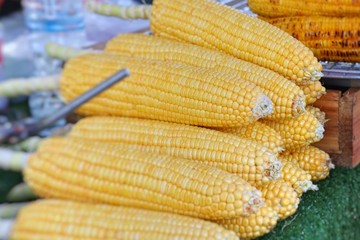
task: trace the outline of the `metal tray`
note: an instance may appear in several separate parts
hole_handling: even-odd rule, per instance
[[[330,62],[320,61],[323,66],[323,71],[324,76],[321,80],[325,86],[336,87],[360,87],[360,63],[336,62]],[[251,12],[249,8],[246,0],[218,0],[218,2],[225,4],[241,11],[247,14],[255,16],[255,14]]]

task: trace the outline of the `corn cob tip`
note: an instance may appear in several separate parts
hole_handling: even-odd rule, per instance
[[[330,169],[335,169],[335,165],[332,163],[331,158],[329,158],[325,161],[327,162],[327,167]]]
[[[261,207],[265,204],[265,201],[263,200],[261,194],[262,196],[261,191],[257,190],[258,191],[253,191],[246,193],[251,196],[249,201],[248,202],[244,204],[244,214],[247,215],[249,215],[258,212]]]
[[[322,140],[324,136],[324,132],[325,130],[323,124],[321,124],[318,120],[318,123],[315,130],[315,137],[314,141],[316,142],[321,140],[321,138]]]
[[[268,115],[272,114],[274,110],[274,107],[272,101],[265,95],[261,95],[256,101],[255,107],[252,109],[254,120],[258,120],[258,119]]]
[[[318,186],[312,183],[313,182],[309,180],[305,180],[303,181],[299,181],[299,186],[302,190],[302,192],[306,192],[310,190],[312,191],[316,191],[318,190]]]
[[[298,98],[293,102],[293,108],[295,111],[296,112],[295,117],[306,111],[306,102],[304,97],[303,96]]]
[[[268,163],[266,164],[265,169],[263,176],[269,180],[275,180],[281,178],[281,172],[282,164],[280,160],[278,160],[274,154],[270,154],[272,160]]]
[[[304,69],[305,74],[304,75],[304,80],[307,81],[310,79],[312,81],[316,81],[321,79],[324,75],[321,71],[316,70],[312,71],[310,71],[306,69]]]

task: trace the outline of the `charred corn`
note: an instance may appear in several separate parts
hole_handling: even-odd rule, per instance
[[[276,226],[278,218],[277,212],[271,207],[265,205],[260,208],[258,212],[250,215],[249,216],[239,217],[231,219],[221,220],[215,222],[229,230],[233,231],[242,239],[249,239],[257,238],[264,235],[272,230]]]
[[[258,121],[257,122],[242,127],[232,128],[220,128],[215,130],[223,132],[232,134],[237,136],[243,138],[251,139],[263,145],[273,152],[276,153],[280,152],[284,150],[284,143],[282,139],[281,135],[272,128]]]
[[[158,0],[153,2],[150,25],[152,32],[156,35],[191,43],[197,45],[221,51],[227,53],[236,57],[259,65],[277,72],[298,83],[317,80],[324,75],[321,73],[322,67],[313,54],[311,50],[282,30],[256,18],[242,13],[234,9],[211,0],[190,0],[186,1],[178,0]]]
[[[250,214],[257,211],[262,202],[261,193],[237,175],[226,172],[204,164],[164,155],[157,155],[149,153],[86,140],[78,140],[60,137],[47,140],[42,143],[38,152],[29,159],[28,165],[25,169],[25,180],[39,197],[52,198],[135,207],[181,214],[200,218],[213,220],[233,217]]]
[[[261,16],[273,17],[309,15],[337,16],[360,16],[360,2],[356,0],[325,0],[307,1],[289,0],[283,1],[275,0],[248,0],[251,11]]]
[[[280,75],[272,71],[249,62],[238,59],[227,54],[187,43],[179,42],[152,35],[138,34],[121,34],[107,42],[105,49],[106,52],[115,53],[124,56],[140,57],[148,59],[159,60],[169,62],[177,62],[197,67],[202,67],[224,72],[238,76],[245,80],[255,84],[271,99],[274,104],[274,112],[267,118],[281,118],[292,117],[302,112],[305,105],[303,92],[292,82]]]
[[[331,161],[329,154],[318,148],[313,146],[308,146],[302,148],[291,150],[293,151],[287,151],[281,154],[285,155],[290,161],[298,163],[299,166],[309,174],[311,175],[311,180],[316,181],[324,179],[329,175],[330,169],[335,168]]]
[[[85,140],[104,142],[114,144],[120,144],[128,148],[169,155],[186,159],[198,161],[236,174],[246,180],[253,183],[258,182],[266,182],[280,177],[281,163],[277,160],[276,155],[261,144],[248,139],[243,139],[233,135],[209,129],[173,123],[142,119],[106,117],[91,117],[79,121],[73,128],[69,135],[70,137]]]
[[[256,120],[273,112],[273,105],[270,99],[255,85],[246,81],[238,81],[239,77],[203,68],[198,68],[176,63],[168,63],[150,60],[117,56],[109,54],[87,54],[73,58],[68,61],[62,74],[60,85],[61,92],[64,98],[69,101],[75,98],[122,68],[126,67],[131,71],[130,76],[90,101],[79,108],[78,113],[85,115],[107,115],[126,116],[155,119],[174,122],[212,127],[239,126]]]
[[[267,205],[271,207],[276,211],[278,215],[280,220],[284,219],[292,215],[296,212],[300,200],[297,193],[293,188],[291,184],[285,181],[280,179],[281,180],[275,180],[256,187],[262,192],[264,198]]]
[[[342,17],[308,16],[289,17],[270,19],[264,19],[268,22],[287,32],[311,49],[316,57],[321,60],[334,61],[359,62],[360,58],[360,3],[358,4],[359,14],[355,17]]]
[[[184,216],[141,209],[132,208],[121,206],[114,206],[99,204],[92,204],[59,200],[39,200],[28,205],[21,209],[10,234],[10,239],[32,239],[43,240],[56,239],[60,240],[71,239],[155,239],[217,239],[237,239],[235,233],[228,231],[216,224],[202,220]]]
[[[322,124],[317,120],[315,116],[308,112],[305,112],[297,117],[289,119],[280,119],[273,121],[263,119],[261,122],[271,127],[281,135],[284,142],[285,149],[289,150],[300,147],[309,145],[310,144],[319,141],[323,138],[324,128]]]

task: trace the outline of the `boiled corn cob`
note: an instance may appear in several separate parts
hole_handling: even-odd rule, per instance
[[[154,239],[158,240],[163,239],[237,239],[235,233],[227,230],[217,224],[194,218],[172,214],[119,206],[114,206],[98,204],[91,204],[74,202],[57,200],[42,200],[31,203],[23,208],[20,212],[16,220],[10,235],[10,239],[35,239],[40,240],[59,239],[130,239]]]
[[[293,189],[291,184],[281,179],[269,182],[257,187],[262,193],[267,205],[271,207],[276,211],[278,215],[280,220],[284,219],[292,215],[296,212],[300,200],[299,199],[297,192]]]
[[[151,10],[151,6],[149,5],[143,4],[145,5],[126,6],[116,5],[118,6],[114,8],[112,4],[107,4],[98,2],[93,0],[89,0],[88,2],[87,0],[87,8],[90,10],[105,16],[115,16],[119,18],[126,19],[148,19],[150,18]]]
[[[312,183],[311,179],[311,175],[302,169],[300,167],[297,163],[293,162],[289,156],[280,154],[279,158],[281,159],[283,166],[281,171],[282,177],[282,179],[286,182],[290,183],[293,188],[300,197],[304,192],[311,190],[315,191],[318,190],[318,187]]]
[[[105,52],[115,53],[124,56],[142,57],[148,59],[158,60],[170,62],[178,62],[197,67],[203,67],[239,76],[245,80],[253,83],[259,87],[274,103],[274,112],[266,117],[273,118],[279,118],[292,117],[302,112],[305,105],[303,92],[296,85],[280,75],[270,70],[236,58],[221,52],[186,43],[179,42],[155,36],[142,34],[121,34],[108,42],[105,48]]]
[[[311,180],[314,181],[325,179],[329,174],[330,169],[335,168],[331,161],[329,154],[318,148],[313,146],[309,146],[285,152],[281,155],[285,155],[290,161],[298,163],[301,168],[311,175]]]
[[[294,118],[290,119],[281,119],[274,121],[267,120],[263,119],[261,122],[271,127],[281,135],[284,142],[285,149],[289,150],[292,149],[308,145],[312,143],[320,141],[323,138],[324,128],[323,126],[311,113],[305,112],[300,115]]]
[[[22,95],[28,95],[35,92],[40,91],[54,91],[58,89],[58,87],[60,76],[56,75],[51,76],[42,77],[26,78],[22,78],[10,79],[4,82],[0,83],[0,96],[7,97],[14,97]]]
[[[73,128],[69,135],[70,137],[85,140],[97,141],[115,144],[120,144],[128,148],[164,154],[187,159],[194,160],[237,174],[247,181],[252,183],[259,182],[266,182],[280,177],[281,165],[274,154],[262,145],[254,141],[247,139],[243,139],[233,135],[213,130],[180,124],[171,123],[151,120],[127,118],[103,117],[91,117],[79,121]]]
[[[360,2],[356,0],[309,0],[305,1],[291,0],[282,1],[266,0],[248,0],[251,11],[261,16],[274,17],[290,16],[303,15],[313,15],[336,16],[360,16]]]
[[[240,12],[227,6],[220,4],[210,0],[190,0],[186,1],[178,0],[158,0],[153,2],[150,25],[152,31],[157,35],[188,42],[198,45],[222,51],[239,58],[259,65],[270,69],[281,74],[298,83],[307,82],[318,79],[324,75],[321,73],[322,67],[313,54],[308,48],[285,32],[258,19]]]
[[[122,57],[109,54],[86,54],[71,59],[67,63],[63,72],[60,86],[62,94],[67,101],[72,100],[87,90],[124,67],[128,68],[131,72],[130,77],[101,94],[79,108],[79,113],[86,115],[115,115],[148,118],[197,125],[213,127],[237,126],[252,122],[271,113],[273,109],[273,105],[270,99],[262,93],[258,87],[248,81],[239,81],[239,77],[213,71],[203,68],[197,68],[177,63],[168,63],[137,58]]]
[[[303,16],[289,17],[270,19],[264,19],[268,22],[278,27],[291,35],[303,43],[313,51],[315,56],[320,60],[335,61],[360,62],[360,4],[358,5],[359,13],[357,17],[346,17],[342,18],[338,17],[312,16]]]
[[[303,90],[304,93],[306,98],[306,104],[312,104],[317,101],[320,97],[326,93],[326,89],[325,88],[320,81],[315,81],[299,86],[301,90]]]
[[[316,117],[321,124],[324,125],[327,121],[326,117],[325,112],[321,111],[319,108],[314,106],[309,105],[307,106],[306,107],[306,111],[307,111]]]
[[[264,235],[272,230],[276,226],[278,218],[277,212],[271,207],[265,205],[260,208],[258,212],[250,215],[249,216],[239,217],[231,219],[219,220],[215,222],[229,230],[233,231],[242,239],[250,239],[257,238]]]
[[[223,132],[232,134],[242,138],[246,138],[251,139],[262,144],[270,150],[275,153],[280,152],[284,150],[284,143],[282,139],[281,135],[272,128],[258,121],[257,122],[242,127],[230,128],[219,128],[215,130]]]
[[[196,0],[180,1],[156,0],[151,8],[151,19],[150,24],[152,32],[158,35],[191,43],[209,48],[216,49],[230,54],[242,59],[270,69],[277,72],[298,83],[319,79],[324,75],[321,73],[322,67],[318,62],[311,51],[300,42],[294,39],[286,33],[257,19],[241,13],[236,10],[210,0]],[[122,10],[124,8],[114,5],[108,5],[106,8],[116,11],[116,9]],[[95,8],[93,10],[101,14],[103,12]],[[105,14],[108,15],[119,15],[117,14]]]
[[[78,140],[66,138],[54,138],[44,141],[41,145],[37,153],[31,157],[25,170],[25,180],[39,197],[43,197],[119,205],[142,208],[175,213],[212,220],[227,218],[250,214],[257,211],[262,202],[261,193],[238,176],[204,164],[164,155],[156,155],[146,152],[136,151],[101,143],[84,140]]]

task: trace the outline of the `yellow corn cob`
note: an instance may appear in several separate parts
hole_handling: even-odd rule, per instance
[[[264,235],[272,230],[276,226],[278,218],[277,212],[271,207],[265,205],[260,208],[258,212],[247,216],[230,219],[219,220],[215,222],[229,230],[234,231],[241,239],[245,239],[251,238],[249,239],[257,238]]]
[[[126,19],[149,19],[150,17],[151,8],[150,5],[142,4],[144,5],[126,6],[116,5],[116,9],[112,4],[107,4],[96,2],[96,0],[88,0],[86,3],[88,9],[97,13],[107,16],[115,16],[119,18]]]
[[[303,91],[306,97],[306,104],[311,104],[313,103],[326,93],[326,90],[324,86],[323,87],[320,81],[314,81],[300,86],[300,87]]]
[[[188,42],[205,47],[219,50],[239,58],[259,65],[270,69],[281,74],[298,83],[316,80],[324,75],[321,73],[322,67],[313,54],[308,48],[285,32],[263,21],[211,0],[190,0],[186,1],[178,0],[158,0],[153,3],[151,14],[150,26],[153,33],[157,35]]]
[[[273,121],[263,119],[261,122],[271,127],[281,135],[284,142],[285,149],[292,149],[308,145],[315,142],[319,141],[323,138],[324,128],[322,124],[310,113],[305,112],[300,115],[294,118],[290,119],[280,119]]]
[[[291,184],[283,180],[280,179],[269,182],[257,187],[262,193],[264,198],[267,205],[271,207],[276,211],[278,215],[280,220],[284,219],[292,215],[296,212],[300,200],[297,193],[293,188]]]
[[[180,124],[143,119],[104,117],[92,117],[80,120],[73,128],[69,135],[71,137],[86,140],[105,142],[115,144],[120,144],[128,148],[164,154],[202,162],[238,175],[247,181],[254,183],[257,182],[266,182],[280,177],[281,165],[276,156],[261,144],[248,139],[243,139],[233,135],[213,130]]]
[[[168,63],[150,60],[117,56],[109,54],[88,54],[76,57],[67,62],[60,81],[61,92],[67,101],[73,99],[122,68],[127,67],[130,71],[130,77],[101,94],[79,108],[79,113],[86,115],[115,115],[148,118],[204,126],[237,126],[252,122],[271,113],[274,109],[271,100],[263,94],[259,88],[253,84],[246,81],[239,81],[239,77],[203,68],[197,68],[177,63]]]
[[[290,183],[295,191],[297,192],[298,196],[300,196],[305,192],[309,190],[318,190],[317,186],[312,183],[311,180],[311,175],[302,169],[300,167],[296,162],[293,162],[289,156],[280,154],[279,158],[281,159],[283,166],[281,171],[282,177],[282,179],[286,182]]]
[[[244,61],[223,53],[187,43],[183,43],[151,35],[139,34],[121,34],[108,42],[104,51],[126,56],[143,57],[143,58],[171,62],[178,62],[197,67],[203,67],[236,75],[256,85],[271,99],[274,104],[274,112],[267,117],[271,118],[279,118],[292,117],[302,112],[305,105],[303,92],[294,83],[289,81],[282,76],[272,71],[254,64]]]
[[[39,200],[24,207],[17,218],[10,236],[11,239],[32,239],[43,240],[56,239],[60,240],[65,239],[155,239],[164,239],[237,239],[235,233],[227,230],[214,223],[209,222],[199,219],[173,214],[119,206],[114,206],[99,204],[91,204],[58,200]]]
[[[307,106],[306,107],[306,111],[307,111],[316,117],[321,124],[324,125],[327,121],[326,117],[325,112],[322,111],[318,108],[314,106],[309,105]]]
[[[39,91],[54,91],[58,89],[58,87],[60,76],[56,75],[51,76],[27,78],[22,78],[10,79],[4,82],[0,83],[0,96],[12,98],[10,97],[16,97],[22,95],[29,95],[32,93]]]
[[[227,133],[230,133],[239,137],[244,138],[251,139],[263,145],[273,152],[276,153],[280,152],[284,150],[284,143],[280,134],[270,127],[258,121],[257,122],[242,127],[232,128],[219,128],[215,130]]]
[[[299,166],[309,174],[311,175],[311,180],[314,181],[325,179],[329,174],[330,169],[335,168],[331,161],[329,154],[318,148],[313,146],[308,146],[290,151],[287,151],[283,153],[290,161],[298,163]]]
[[[258,207],[262,205],[261,193],[238,176],[207,165],[183,159],[170,157],[165,155],[156,155],[145,152],[130,150],[112,145],[89,141],[64,138],[49,139],[42,143],[38,152],[29,159],[28,166],[25,170],[25,180],[39,197],[64,199],[135,207],[175,213],[212,220],[235,217],[241,215],[246,215],[258,211]]]
[[[312,0],[308,1],[290,0],[277,1],[271,0],[248,0],[251,11],[261,16],[274,17],[290,16],[301,15],[313,15],[336,16],[360,16],[360,2],[356,0]]]
[[[291,35],[303,43],[313,51],[315,56],[320,60],[337,61],[360,62],[360,17],[346,17],[342,18],[338,17],[312,16],[296,16],[294,17],[289,17],[270,19],[263,19],[278,27]],[[360,3],[359,5],[359,14],[360,16]]]

